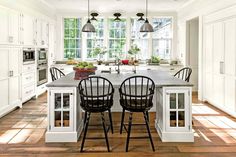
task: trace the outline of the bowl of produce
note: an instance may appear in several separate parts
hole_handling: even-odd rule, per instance
[[[94,75],[96,70],[97,70],[97,67],[92,64],[94,63],[83,62],[78,63],[75,67],[73,67],[74,72],[75,70],[75,75],[74,79],[77,80],[79,80],[89,77],[89,75]]]

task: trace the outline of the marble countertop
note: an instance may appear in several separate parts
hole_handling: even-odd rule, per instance
[[[119,87],[122,82],[127,78],[131,76],[137,75],[141,75],[149,77],[155,82],[156,87],[171,86],[194,86],[190,83],[188,83],[180,79],[176,78],[168,73],[164,71],[158,70],[137,70],[137,72],[136,74],[129,72],[123,72],[119,74],[115,73],[101,73],[100,69],[99,71],[98,69],[96,72],[96,75],[104,77],[111,81],[114,87]],[[73,72],[53,82],[47,84],[46,86],[49,87],[77,87],[80,81],[81,80],[74,80],[74,72]]]

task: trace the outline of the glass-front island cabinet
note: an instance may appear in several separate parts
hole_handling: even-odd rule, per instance
[[[77,88],[69,87],[51,87],[48,91],[48,126],[46,134],[46,142],[77,142],[78,136],[79,136],[82,129],[82,126],[79,125],[82,118],[80,110],[80,107],[77,102],[79,98],[77,95]]]
[[[156,116],[156,120],[155,125],[158,132],[163,142],[192,142],[194,141],[194,137],[192,129],[192,109],[191,111],[192,105],[192,87],[164,87],[160,88],[157,88],[157,99]]]

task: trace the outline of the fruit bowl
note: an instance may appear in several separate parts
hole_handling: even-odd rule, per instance
[[[77,67],[73,67],[73,69],[75,72],[74,80],[75,79],[76,80],[80,80],[86,78],[90,77],[88,76],[90,75],[94,75],[96,70],[97,70],[97,67],[89,68],[83,68]]]

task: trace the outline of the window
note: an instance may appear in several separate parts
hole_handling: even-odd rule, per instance
[[[171,58],[172,38],[172,18],[154,18],[153,21],[154,32],[153,35],[153,44],[152,42],[153,48],[153,55],[158,56],[163,59],[169,59]]]
[[[64,58],[81,58],[81,19],[75,18],[64,18]]]
[[[89,58],[95,58],[97,57],[93,52],[95,48],[100,47],[100,48],[104,47],[104,19],[97,19],[97,21],[92,21],[92,23],[94,26],[96,30],[96,33],[87,33],[87,40],[86,40],[87,42],[86,51],[85,51],[88,59]]]
[[[109,24],[109,50],[108,52],[109,58],[121,57],[122,59],[122,54],[123,56],[126,52],[126,19],[122,19],[121,21],[117,22],[112,19],[110,19],[108,20]]]
[[[147,33],[140,33],[140,29],[141,27],[144,23],[144,21],[139,21],[136,19],[131,19],[131,46],[133,45],[137,45],[137,46],[140,50],[139,54],[136,56],[138,60],[139,59],[147,59],[148,55],[147,56],[148,52],[148,42],[149,34]]]

